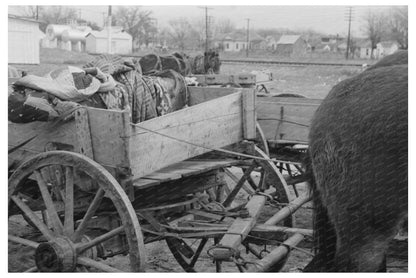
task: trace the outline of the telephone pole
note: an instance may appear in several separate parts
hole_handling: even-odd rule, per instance
[[[349,9],[347,17],[348,23],[348,35],[347,42],[346,57],[347,61],[349,59],[350,45],[350,33],[352,17],[352,7],[347,8]]]
[[[108,54],[110,54],[112,53],[111,44],[111,30],[112,18],[111,20],[112,14],[112,7],[110,4],[108,7],[108,20],[107,24],[108,40],[108,46],[107,50]]]
[[[208,52],[209,48],[209,22],[208,9],[214,9],[212,8],[208,8],[208,6],[204,6],[206,7],[198,7],[205,9],[205,52]]]
[[[250,56],[249,55],[249,45],[250,47],[249,40],[249,26],[250,18],[246,18],[247,22],[247,28],[246,43],[246,57]]]

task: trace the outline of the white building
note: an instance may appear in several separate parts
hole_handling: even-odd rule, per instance
[[[367,40],[358,44],[360,51],[360,55],[358,56],[362,59],[369,59],[373,58],[371,56],[372,51],[371,43],[371,42]],[[373,51],[374,52],[375,52],[375,48]],[[374,53],[373,54],[374,56]]]
[[[378,58],[379,59],[384,57],[385,56],[390,55],[394,53],[399,49],[399,45],[397,42],[393,41],[383,41],[376,44],[376,58]]]
[[[100,53],[123,54],[130,54],[132,51],[132,36],[126,32],[118,30],[112,31],[111,36],[111,50],[109,53],[108,44],[108,30],[104,29],[103,31],[91,31],[86,37],[86,51],[89,53]]]
[[[39,22],[35,20],[27,18],[24,18],[8,14],[8,64],[39,64],[40,60],[39,56],[39,50],[40,46],[39,39]]]

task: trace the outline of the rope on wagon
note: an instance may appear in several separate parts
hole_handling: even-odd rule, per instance
[[[148,132],[156,134],[160,136],[164,137],[183,143],[191,145],[197,147],[208,149],[208,150],[220,152],[232,155],[239,157],[251,158],[252,159],[267,161],[277,163],[290,163],[287,161],[270,158],[266,158],[253,155],[243,154],[245,153],[236,152],[219,148],[215,148],[196,143],[190,142],[186,140],[178,138],[168,135],[146,128],[136,125],[134,126],[137,128],[139,128]]]

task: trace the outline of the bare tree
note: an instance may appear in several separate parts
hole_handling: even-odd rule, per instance
[[[37,13],[36,6],[30,5],[26,5],[28,6],[19,6],[17,7],[19,11],[23,16],[27,17],[36,18]],[[40,5],[39,8],[40,10]]]
[[[376,47],[377,43],[379,43],[386,34],[387,22],[387,18],[384,14],[380,12],[378,13],[374,13],[370,11],[366,14],[365,20],[366,24],[365,27],[365,31],[367,36],[371,43],[371,58],[374,58],[374,51],[373,51]]]
[[[401,7],[395,7],[392,9],[390,18],[388,22],[389,27],[390,31],[390,38],[397,41],[402,49],[408,49],[408,10],[407,6],[403,6]]]
[[[152,17],[152,12],[147,10],[143,10],[138,6],[119,6],[113,18],[115,24],[123,26],[127,32],[133,37],[133,40],[139,40],[137,41],[142,42],[147,46],[155,38],[157,31],[154,20]]]
[[[181,18],[174,19],[169,21],[169,22],[171,29],[169,33],[171,37],[173,40],[181,50],[184,50],[186,46],[190,46],[190,38],[197,33],[193,28],[191,24],[188,22],[186,18],[181,17]]]
[[[52,24],[68,24],[70,21],[75,20],[79,17],[78,16],[76,9],[63,6],[41,6],[39,12],[39,19],[41,20],[40,27],[41,30],[45,32],[47,25]]]
[[[234,32],[236,30],[236,26],[234,22],[227,18],[220,18],[215,25],[215,32],[221,34],[225,34]]]

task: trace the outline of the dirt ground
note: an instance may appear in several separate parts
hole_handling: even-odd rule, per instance
[[[223,64],[220,73],[227,74],[249,73],[255,70],[257,71],[264,70],[272,72],[274,80],[266,84],[267,88],[274,93],[287,93],[300,94],[310,98],[316,98],[320,99],[324,98],[333,86],[343,80],[363,70],[359,67],[290,66],[272,65],[268,66],[255,64],[246,65],[236,64]],[[170,252],[165,242],[161,241],[146,245],[146,259],[148,272],[181,272],[183,271]],[[389,272],[407,272],[407,239],[394,242],[389,250],[388,265]],[[68,57],[60,59],[50,60],[37,66],[30,66],[16,65],[16,67],[29,73],[40,75],[44,74],[57,67],[61,66],[65,63],[75,66],[81,66],[83,61],[87,61],[88,56],[78,57]],[[29,263],[30,252],[26,249],[9,243],[9,271],[15,271]],[[311,260],[311,254],[297,250],[293,250],[282,272],[298,272]],[[295,215],[298,228],[311,228],[312,214],[312,209],[301,209]],[[29,227],[18,220],[16,223],[9,223],[9,231],[13,231],[13,233],[24,233]],[[122,270],[124,265],[127,267],[127,258],[122,256],[118,256],[111,259],[113,264]],[[211,271],[211,261],[207,259],[206,267],[202,267],[202,271]],[[236,272],[238,269],[225,267],[225,270]],[[304,249],[310,253],[309,248]],[[267,213],[273,214],[272,210]],[[312,206],[307,203],[307,207]],[[304,246],[308,247],[308,243]],[[43,60],[46,59],[44,55]]]

